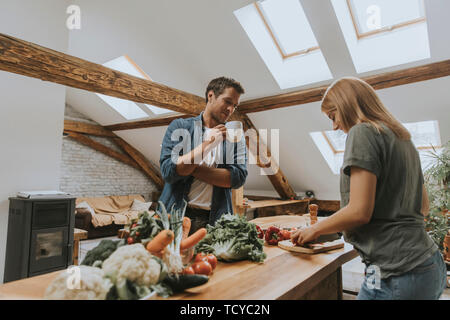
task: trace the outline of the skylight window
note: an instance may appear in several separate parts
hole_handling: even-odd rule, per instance
[[[325,60],[302,7],[298,0],[265,0],[255,2],[234,12],[235,15],[244,29],[252,43],[270,71],[281,89],[290,88],[331,79],[332,75]]]
[[[352,19],[355,23],[354,27],[359,39],[373,35],[378,33],[387,32],[414,24],[421,23],[426,21],[423,1],[419,0],[385,0],[381,1],[365,0],[346,0]]]
[[[339,130],[336,130],[332,131],[326,131],[321,133],[323,134],[325,139],[332,149],[334,153],[343,153],[345,150],[345,144],[347,136],[343,131]]]
[[[332,0],[333,6],[357,72],[361,73],[430,58],[430,50],[424,4],[423,0]]]
[[[152,105],[142,104],[150,113],[150,114],[141,109],[135,102],[101,94],[97,94],[98,96],[126,119],[129,120],[133,120],[161,114],[172,113],[173,111],[157,107]],[[109,68],[119,71],[144,79],[151,80],[149,76],[127,56],[122,56],[103,64],[103,65]]]
[[[425,169],[432,164],[433,158],[429,157],[428,152],[433,150],[434,147],[438,152],[442,149],[439,131],[438,122],[436,121],[421,121],[423,122],[403,123],[406,129],[410,132],[412,141],[420,155],[422,168]],[[336,131],[311,132],[310,135],[334,174],[338,175],[343,162],[343,158],[345,149],[345,144],[347,136],[343,131],[338,130]]]
[[[344,152],[337,152],[337,150],[333,148],[330,141],[327,137],[326,132],[311,132],[310,135],[319,150],[329,166],[331,170],[335,175],[339,175],[341,166],[342,166]]]

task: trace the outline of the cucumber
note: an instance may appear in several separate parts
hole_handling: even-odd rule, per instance
[[[209,279],[209,277],[205,275],[201,275],[197,274],[191,275],[186,274],[186,275],[180,274],[182,275],[168,275],[162,282],[167,285],[175,292],[180,292],[187,289],[205,284]]]

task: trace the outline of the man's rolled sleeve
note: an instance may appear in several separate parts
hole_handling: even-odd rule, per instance
[[[237,189],[244,185],[248,173],[246,167],[242,165],[231,165],[227,166],[227,169],[230,170],[231,178],[231,188],[233,189]]]

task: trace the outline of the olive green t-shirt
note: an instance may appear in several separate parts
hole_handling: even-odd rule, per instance
[[[367,123],[363,123],[353,126],[349,131],[346,142],[343,165],[341,169],[340,185],[341,197],[341,208],[349,203],[350,189],[350,170],[352,166],[358,167],[369,171],[375,174],[377,178],[375,202],[373,213],[369,223],[344,232],[344,237],[346,241],[352,244],[359,253],[366,266],[372,265],[379,267],[382,279],[408,272],[428,259],[438,248],[427,233],[424,226],[424,217],[421,213],[423,176],[418,152],[411,141],[400,140],[388,127],[382,124],[383,130],[379,132],[371,125]]]

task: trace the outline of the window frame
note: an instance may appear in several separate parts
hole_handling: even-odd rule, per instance
[[[344,153],[344,151],[338,150],[335,149],[333,144],[330,140],[326,133],[326,131],[321,131],[322,134],[326,142],[327,142],[331,149],[334,154]]]
[[[143,70],[140,66],[133,61],[127,54],[124,54],[123,56],[140,74],[148,80],[153,81]]]
[[[403,28],[411,25],[423,23],[427,22],[425,14],[424,17],[415,19],[390,26],[388,26],[378,29],[372,31],[366,32],[361,33],[358,27],[357,19],[353,9],[352,2],[354,0],[346,0],[347,5],[352,21],[356,36],[358,41],[362,39],[366,38],[383,33],[391,32],[397,29]],[[421,2],[424,11],[425,13],[425,8],[423,0]]]
[[[263,9],[260,5],[258,1],[255,1],[253,4],[266,29],[268,32],[274,44],[281,56],[283,60],[294,57],[308,54],[315,51],[320,50],[320,46],[316,46],[299,51],[298,51],[291,53],[285,53],[278,41],[276,37],[274,32],[270,26],[267,20],[268,20],[264,13]]]

